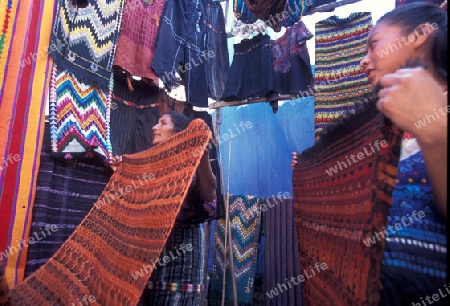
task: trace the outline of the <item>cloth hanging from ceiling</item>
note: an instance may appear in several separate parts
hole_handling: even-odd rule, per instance
[[[225,20],[223,10],[220,1],[208,0],[206,4],[206,18],[206,46],[209,54],[214,54],[214,56],[209,58],[206,65],[208,86],[208,96],[215,99],[220,99],[222,96],[228,76],[229,66],[229,58],[227,38],[227,34],[225,28]]]
[[[124,0],[87,0],[87,5],[83,7],[77,7],[76,1],[62,0],[58,0],[53,29],[51,35],[50,53],[54,61],[61,69],[65,69],[79,80],[87,84],[96,86],[105,91],[112,88],[112,71],[122,18]]]
[[[160,116],[159,103],[159,95],[160,89],[156,86],[151,86],[143,82],[131,79],[130,81],[134,90],[131,93],[123,75],[117,74],[115,76],[114,89],[111,106],[111,142],[113,155],[119,155],[136,153],[152,147],[153,137],[153,132],[152,127],[157,124]]]
[[[204,2],[200,0],[186,1],[167,0],[162,16],[156,41],[156,51],[152,64],[152,68],[159,77],[169,91],[172,89],[177,74],[181,76],[185,90],[187,103],[194,106],[203,107],[208,107],[208,100],[207,75],[206,61],[217,55],[208,52],[206,44],[206,19]],[[216,25],[211,25],[214,29]]]
[[[238,304],[242,306],[248,306],[252,305],[253,297],[253,289],[257,266],[258,250],[257,246],[260,239],[261,225],[261,212],[260,208],[263,203],[263,198],[252,196],[229,195],[229,209],[232,241],[228,240],[228,244],[232,244],[233,253],[234,275],[236,282]],[[219,305],[222,298],[222,284],[224,271],[226,268],[226,278],[225,305],[233,305],[233,295],[230,265],[225,263],[229,261],[229,249],[225,250],[225,219],[220,219],[216,221],[216,228],[214,236],[215,244],[215,253],[213,256],[213,263],[210,287],[208,298],[208,305],[215,306]]]
[[[340,118],[355,114],[354,101],[361,96],[370,94],[372,89],[364,72],[359,63],[365,55],[368,35],[372,25],[371,13],[352,13],[346,19],[333,16],[316,23],[315,68],[314,86],[315,94],[315,125],[316,141],[320,133],[328,126],[336,124]]]
[[[380,300],[380,274],[384,245],[383,240],[367,246],[364,242],[383,232],[387,223],[387,218],[392,202],[392,196],[400,153],[402,132],[378,111],[375,103],[371,102],[363,110],[352,116],[345,122],[328,131],[313,147],[303,152],[298,158],[298,163],[293,172],[294,206],[295,220],[299,237],[299,248],[301,264],[306,270],[304,277],[304,296],[307,304],[336,305],[378,305]],[[312,269],[317,263],[327,265],[325,269]]]
[[[38,239],[28,246],[27,259],[25,270],[25,277],[30,275],[48,261],[74,231],[89,212],[104,189],[112,174],[111,168],[101,161],[102,156],[97,156],[100,160],[96,162],[94,157],[95,153],[90,154],[83,162],[79,155],[60,153],[52,154],[51,150],[49,126],[47,122],[41,153],[39,171],[37,176],[36,191],[31,221],[30,233],[38,235]],[[50,228],[50,235],[45,231]],[[45,238],[40,231],[44,230]],[[63,155],[56,158],[58,154]]]
[[[226,101],[240,100],[250,98],[268,97],[274,93],[274,87],[273,64],[272,60],[270,36],[261,34],[248,40],[244,40],[239,43],[234,45],[234,50],[233,61],[231,65],[222,99]]]
[[[258,19],[263,20],[266,25],[273,28],[277,33],[281,28],[281,26],[288,27],[292,26],[301,19],[302,15],[310,9],[312,2],[305,0],[273,0],[269,1],[235,0],[233,2],[233,11],[237,19],[245,23],[253,23]]]
[[[50,74],[50,60],[46,53],[48,47],[52,25],[52,19],[54,8],[54,1],[9,0],[0,2],[0,21],[4,27],[0,30],[0,67],[4,67],[0,76],[0,157],[0,227],[0,243],[1,257],[8,251],[8,255],[5,259],[5,277],[11,287],[23,279],[26,257],[26,250],[21,244],[22,239],[26,241],[28,237],[34,198],[37,170],[39,166],[39,155],[43,135],[48,83]]]
[[[285,284],[287,279],[297,278],[302,274],[298,249],[298,238],[294,220],[294,214],[292,198],[283,194],[281,197],[267,199],[267,209],[264,214],[265,242],[264,248],[265,256],[264,260],[265,272],[265,305],[269,306],[284,305],[292,305],[303,306],[302,291],[302,283],[292,284],[288,291],[284,292],[279,292],[281,284]]]
[[[141,1],[143,0],[127,0],[124,5],[122,21],[122,25],[119,36],[116,53],[114,59],[114,64],[126,70],[129,74],[147,78],[158,84],[158,78],[150,67],[154,56],[156,47],[155,44],[161,17],[166,0]]]
[[[313,37],[312,33],[309,31],[302,21],[300,21],[291,27],[287,28],[285,34],[281,37],[271,42],[272,55],[274,68],[274,90],[281,94],[291,94],[298,95],[311,89],[313,84],[313,78],[308,50],[306,44],[307,41]],[[301,96],[312,96],[313,92]]]
[[[97,303],[105,305],[136,305],[147,282],[146,278],[134,278],[131,274],[141,270],[145,267],[152,271],[154,267],[146,267],[152,262],[156,262],[170,232],[200,160],[201,155],[187,154],[191,150],[204,151],[211,135],[206,124],[200,120],[194,120],[186,129],[151,149],[136,154],[123,156],[123,160],[92,209],[75,231],[49,261],[10,292],[11,305],[40,305],[55,303],[67,305],[92,295]],[[166,184],[169,180],[175,184]]]
[[[52,73],[50,89],[49,112],[50,128],[52,147],[52,152],[83,152],[89,149],[93,149],[109,159],[112,153],[110,138],[110,117],[112,90],[105,91],[94,86],[83,83],[78,78],[54,64]]]

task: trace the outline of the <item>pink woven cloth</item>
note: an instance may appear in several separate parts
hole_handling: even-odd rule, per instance
[[[133,75],[147,78],[157,83],[158,78],[151,68],[151,64],[155,53],[156,45],[156,38],[158,31],[160,19],[166,0],[126,0],[124,7],[122,26],[120,33],[114,65],[119,66]]]

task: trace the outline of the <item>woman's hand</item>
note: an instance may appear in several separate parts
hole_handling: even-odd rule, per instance
[[[112,157],[110,161],[110,166],[114,172],[117,170],[119,163],[123,162],[122,161],[122,156],[115,155],[117,156]]]
[[[297,155],[299,155],[295,152],[292,152],[293,158],[292,156],[291,167],[293,170],[297,164]]]

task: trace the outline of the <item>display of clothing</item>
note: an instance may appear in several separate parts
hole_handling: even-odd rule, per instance
[[[245,306],[253,305],[253,290],[257,268],[258,250],[258,243],[261,238],[262,225],[261,212],[260,208],[263,203],[263,198],[252,196],[229,195],[229,205],[231,229],[231,241],[233,252],[234,276],[236,282],[238,305]],[[215,245],[214,246],[213,261],[210,290],[208,296],[208,305],[215,306],[221,305],[222,295],[222,286],[224,270],[227,269],[226,274],[225,305],[231,305],[233,302],[233,291],[232,280],[230,275],[229,254],[228,249],[224,249],[226,226],[225,219],[222,218],[217,221],[214,236]]]
[[[109,159],[112,153],[110,139],[110,118],[112,90],[105,91],[94,86],[83,83],[73,75],[54,64],[50,83],[49,112],[50,129],[52,148],[52,152],[83,152],[89,149],[93,149],[97,152],[105,156]]]
[[[61,69],[65,69],[76,78],[86,84],[93,85],[100,89],[105,91],[112,88],[111,79],[115,53],[122,21],[122,17],[124,0],[101,1],[93,0],[86,0],[83,6],[76,6],[79,1],[61,0],[57,0],[57,6],[49,50],[55,64],[57,64]]]
[[[274,78],[270,36],[261,34],[248,40],[244,40],[239,43],[234,45],[234,50],[233,61],[230,68],[228,79],[226,83],[222,99],[226,101],[240,100],[250,98],[267,97],[274,93]]]
[[[395,185],[402,136],[402,132],[380,113],[376,108],[376,103],[372,101],[368,106],[328,132],[312,147],[298,155],[298,163],[293,172],[294,208],[294,215],[299,237],[299,249],[301,265],[304,272],[303,292],[306,303],[313,305],[380,305],[380,274],[385,240],[374,237],[383,234],[387,225],[389,210],[392,204],[392,191]]]
[[[372,20],[371,13],[352,13],[346,19],[333,16],[316,23],[315,66],[314,86],[315,96],[315,127],[316,141],[327,126],[332,126],[339,122],[340,118],[349,116],[355,112],[354,104],[356,99],[371,93],[372,88],[360,64],[366,52],[366,45],[370,29],[372,28]]]
[[[446,229],[445,220],[437,210],[433,198],[432,187],[426,169],[424,157],[416,139],[405,140],[400,162],[399,162],[395,188],[393,192],[393,202],[389,214],[386,228],[389,235],[385,239],[385,246],[381,272],[382,287],[381,300],[381,305],[411,305],[419,302],[423,298],[438,293],[440,289],[445,293],[447,263],[446,258],[447,251],[446,242]]]
[[[143,77],[150,79],[156,84],[158,83],[158,77],[151,68],[151,64],[156,50],[155,44],[162,13],[166,0],[154,0],[150,1],[134,0],[127,0],[124,5],[122,21],[122,24],[117,45],[117,49],[114,60],[114,64],[124,69],[131,75]]]
[[[285,34],[277,40],[271,41],[273,63],[274,67],[274,90],[281,94],[287,94],[300,95],[303,97],[313,95],[314,91],[310,90],[313,84],[313,78],[308,50],[305,42],[313,37],[312,33],[308,30],[302,21],[300,21],[291,27],[286,29]],[[305,96],[302,92],[306,92]]]
[[[107,305],[136,305],[147,283],[148,278],[143,276],[155,269],[159,256],[174,225],[175,220],[202,156],[195,154],[185,154],[193,151],[204,152],[212,134],[202,120],[193,120],[185,130],[148,150],[135,154],[125,156],[92,209],[66,241],[43,266],[10,291],[10,300],[12,305],[43,305],[52,304],[69,305],[74,301],[93,296],[98,304]],[[189,252],[185,245],[179,252]]]
[[[188,104],[200,107],[208,107],[208,99],[207,74],[206,62],[215,55],[207,51],[206,41],[205,6],[203,0],[183,1],[167,0],[161,19],[159,30],[156,42],[156,51],[152,64],[152,68],[164,84],[169,91],[172,88],[176,74],[181,76],[186,92],[186,100]],[[211,24],[213,28],[216,26]]]

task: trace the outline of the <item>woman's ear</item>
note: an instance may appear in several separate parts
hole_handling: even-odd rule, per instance
[[[438,28],[436,24],[424,23],[416,27],[412,34],[415,36],[415,40],[413,43],[414,48],[418,48],[423,46],[427,41],[435,32]]]

